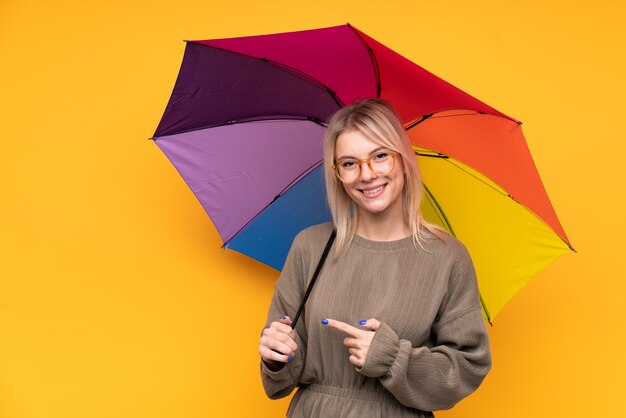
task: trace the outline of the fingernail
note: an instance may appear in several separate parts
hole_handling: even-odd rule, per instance
[[[281,316],[279,319],[283,320],[286,319],[286,316]]]
[[[287,359],[288,361],[289,362],[290,362],[294,359],[290,356],[289,355]]]
[[[367,320],[359,320],[359,324],[361,325],[365,325],[367,322]]]
[[[322,319],[321,322],[323,325],[326,325],[330,322],[326,319]]]

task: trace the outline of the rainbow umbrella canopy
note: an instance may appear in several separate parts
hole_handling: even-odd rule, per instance
[[[378,97],[388,101],[395,107],[407,129],[422,170],[426,191],[423,207],[425,218],[442,226],[466,244],[476,267],[485,318],[490,322],[507,303],[534,275],[572,248],[545,191],[525,141],[520,122],[465,93],[398,54],[352,26],[346,25],[305,31],[226,39],[187,41],[183,61],[174,90],[153,139],[178,170],[212,220],[227,248],[234,249],[280,270],[295,235],[305,227],[332,220],[325,198],[322,148],[326,119],[339,108],[361,98]]]

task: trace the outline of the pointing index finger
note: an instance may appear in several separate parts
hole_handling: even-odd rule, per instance
[[[346,323],[341,321],[330,319],[326,319],[327,323],[326,326],[329,326],[339,330],[349,335],[354,337],[358,337],[362,332],[361,330]]]

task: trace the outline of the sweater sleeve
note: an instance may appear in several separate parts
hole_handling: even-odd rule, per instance
[[[269,327],[272,322],[277,320],[282,316],[286,315],[293,319],[296,313],[303,295],[303,266],[302,255],[299,237],[296,237],[287,257],[284,267],[276,284],[272,300],[266,320],[265,328]],[[283,363],[282,369],[276,371],[270,370],[264,362],[260,360],[261,377],[264,389],[268,397],[272,399],[278,399],[288,396],[297,385],[305,363],[306,339],[306,332],[302,319],[296,326],[296,342],[298,349],[291,362]]]
[[[467,250],[463,246],[460,254],[454,262],[451,269],[446,292],[431,330],[433,335],[434,347],[413,347],[411,341],[399,338],[387,323],[382,323],[372,341],[364,366],[357,370],[365,376],[377,378],[386,389],[392,393],[399,402],[406,406],[426,411],[448,409],[478,388],[491,367],[491,357],[489,347],[489,340],[481,310],[475,271]]]

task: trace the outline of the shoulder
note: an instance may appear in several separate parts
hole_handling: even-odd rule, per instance
[[[282,286],[289,286],[284,283],[298,283],[297,286],[304,285],[298,280],[308,277],[313,262],[318,260],[327,242],[333,228],[333,223],[325,223],[308,227],[298,233],[294,238],[281,273],[281,278],[276,282]]]
[[[332,222],[328,222],[308,227],[299,232],[294,239],[293,245],[296,245],[302,248],[316,248],[320,245],[324,246],[328,240],[333,229],[334,225]]]
[[[469,252],[464,243],[457,238],[449,235],[441,245],[440,257],[438,261],[446,271],[448,292],[464,294],[471,300],[471,295],[477,295],[478,290],[477,285],[477,280],[475,268]],[[475,308],[475,304],[468,303]]]
[[[425,246],[433,256],[431,261],[439,266],[440,274],[436,285],[443,293],[443,297],[440,303],[438,325],[439,329],[445,324],[471,311],[481,309],[476,272],[468,250],[462,241],[452,235],[446,235],[443,240],[437,238],[433,240],[428,239]]]
[[[304,266],[308,266],[314,261],[319,260],[320,257],[326,245],[334,227],[333,222],[329,222],[308,227],[298,233],[294,239],[292,246],[292,251],[297,252],[300,256]]]
[[[448,259],[451,261],[457,261],[470,260],[470,256],[467,247],[457,238],[447,233],[442,231],[441,236],[438,236],[428,230],[424,230],[422,243],[423,243],[425,249],[436,257],[443,259]]]

